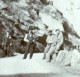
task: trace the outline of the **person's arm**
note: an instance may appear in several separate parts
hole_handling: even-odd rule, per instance
[[[63,34],[61,32],[57,40],[56,50],[58,50],[62,44],[63,42]]]
[[[29,42],[28,38],[27,40],[28,35],[26,33],[24,39],[25,42]]]

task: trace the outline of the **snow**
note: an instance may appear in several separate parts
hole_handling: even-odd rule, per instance
[[[79,39],[74,36],[68,35],[70,36],[68,36],[70,40],[74,46],[76,45],[80,45],[80,39]],[[74,39],[75,39],[75,40],[74,41]]]
[[[73,52],[71,62],[71,66],[75,67],[79,65],[77,64],[80,64],[80,52],[78,50],[74,49]]]
[[[25,0],[20,0],[19,3],[20,6],[22,7],[26,7],[27,5]]]
[[[55,61],[57,63],[63,65],[71,65],[73,67],[79,67],[80,63],[80,52],[76,49],[72,50],[74,51],[70,51],[64,50],[60,51]]]
[[[21,25],[21,29],[28,31],[28,27],[24,25]]]
[[[52,63],[54,62],[47,62],[44,60],[42,60],[42,58],[43,54],[41,53],[36,53],[34,54],[32,59],[29,59],[29,54],[27,59],[23,59],[22,60],[23,56],[24,55],[16,53],[15,55],[17,56],[11,57],[1,58],[0,61],[0,68],[1,72],[0,70],[0,75],[7,75],[22,74],[27,74],[31,73],[29,74],[33,73],[40,74],[38,73],[43,74],[52,74],[52,76],[57,77],[65,77],[63,76],[68,77],[78,77],[80,76],[76,73],[80,73],[80,71],[77,71],[80,69],[76,69],[72,67],[66,67],[55,64]],[[76,71],[75,76],[73,73]]]
[[[41,22],[43,21],[39,20],[34,23],[38,28],[39,26],[39,29],[45,29],[45,27],[44,23]]]
[[[64,58],[68,55],[68,51],[67,50],[64,50],[60,51],[56,59],[56,63],[60,63],[64,60],[62,59],[66,59]]]
[[[52,18],[53,17],[45,13],[40,13],[40,17],[41,17],[43,23],[49,27],[48,29],[51,30],[60,29],[62,32],[64,30],[62,25],[61,22],[56,20]]]
[[[53,6],[57,8],[57,9],[63,13],[63,15],[69,22],[71,24],[75,27],[74,28],[79,35],[80,35],[80,29],[79,28],[80,24],[79,26],[80,20],[80,0],[50,0],[53,1]]]
[[[1,9],[6,7],[6,3],[5,5],[2,0],[0,2],[0,9]]]
[[[27,40],[28,34],[25,34],[24,39],[25,42],[29,42],[28,38]]]
[[[26,73],[52,73],[53,71],[52,72],[53,68],[53,63],[51,66],[51,63],[46,63],[48,62],[43,61],[41,56],[43,55],[41,54],[34,54],[32,59],[29,59],[29,57],[26,59],[22,59],[23,57],[23,55],[19,54],[15,54],[18,56],[12,57],[6,58],[8,57],[0,59],[0,68],[1,72],[0,70],[0,75],[5,75],[3,74],[7,75],[5,74],[9,75],[7,74],[13,74]],[[57,72],[59,72],[58,69]]]

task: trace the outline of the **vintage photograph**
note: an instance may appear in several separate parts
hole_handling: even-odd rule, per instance
[[[0,77],[80,77],[80,0],[0,0]]]

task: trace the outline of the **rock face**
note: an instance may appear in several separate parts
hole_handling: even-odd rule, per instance
[[[48,3],[47,2],[47,0],[39,0],[44,4]]]
[[[59,22],[57,20],[53,20],[53,19],[52,16],[50,16],[51,15],[54,15],[54,13],[52,13],[54,10],[53,6],[50,5],[49,7],[49,4],[46,9],[46,6],[47,5],[43,5],[47,2],[47,0],[43,1],[45,0],[38,1],[34,0],[34,3],[33,3],[30,1],[23,0],[17,1],[19,0],[14,1],[6,0],[8,1],[3,2],[5,1],[1,1],[0,5],[1,7],[0,12],[1,10],[0,21],[1,19],[1,23],[5,28],[5,30],[9,30],[9,27],[14,27],[12,28],[16,31],[14,32],[21,34],[21,36],[25,34],[28,30],[29,26],[34,26],[39,28],[40,29],[39,32],[39,36],[44,36],[42,35],[47,34],[46,25],[48,28],[48,26],[52,26],[50,27],[54,26],[54,27],[56,26],[51,23],[54,21],[54,22],[56,21],[55,25],[57,23]],[[43,21],[47,18],[48,19],[50,18],[52,21],[48,20],[49,22],[46,24],[45,24],[47,21],[45,22]],[[45,18],[43,20],[43,15],[41,14],[45,14]],[[49,17],[47,17],[47,12],[49,15],[50,13]],[[32,3],[32,5],[30,5],[28,4]],[[48,9],[47,8],[50,8],[50,10]],[[21,4],[22,2],[23,4],[23,5]],[[42,1],[42,5],[41,3]],[[40,5],[37,5],[38,4]]]

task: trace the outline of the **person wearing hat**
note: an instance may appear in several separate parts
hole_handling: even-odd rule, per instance
[[[13,38],[14,32],[11,28],[8,32],[9,33],[7,37],[7,41],[6,46],[7,56],[13,56],[14,54],[13,53],[13,49],[12,51],[13,47]]]
[[[12,39],[14,32],[12,29],[10,29],[6,31],[3,39],[3,49],[5,53],[5,56],[13,56],[13,50],[12,52],[13,42],[13,37]]]
[[[47,54],[47,58],[48,62],[50,62],[52,58],[53,54],[57,54],[60,48],[60,47],[63,43],[63,36],[62,32],[58,29],[56,29],[55,32],[54,31],[52,32],[55,33],[55,35],[53,39],[53,43],[51,45],[50,49]]]
[[[46,58],[46,54],[48,53],[50,49],[52,44],[54,41],[53,42],[54,34],[53,35],[52,31],[51,29],[48,33],[47,40],[46,38],[47,45],[44,50],[43,60],[44,59]]]
[[[62,31],[59,30],[61,29],[57,29],[56,31],[57,35],[56,45],[56,49],[55,53],[59,53],[58,52],[63,43],[64,39]]]
[[[29,30],[29,32],[26,38],[27,38],[26,42],[27,40],[27,47],[25,51],[23,59],[26,59],[29,52],[30,52],[30,60],[32,58],[35,47],[34,36],[34,34],[32,30]],[[25,39],[24,40],[25,42]]]

